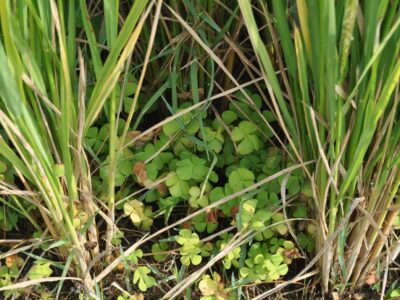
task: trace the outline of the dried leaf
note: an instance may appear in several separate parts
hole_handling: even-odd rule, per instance
[[[8,268],[10,268],[14,266],[14,264],[18,266],[22,266],[23,262],[23,259],[17,255],[15,254],[13,255],[9,255],[11,256],[6,257],[5,264],[6,264]]]
[[[186,229],[190,229],[191,227],[191,223],[189,222],[184,222],[182,225],[183,228]]]
[[[218,219],[217,212],[214,210],[212,209],[206,213],[207,219],[207,223],[209,224],[213,223],[211,224],[218,224]]]
[[[135,145],[142,146],[148,142],[155,139],[160,133],[162,129],[161,127],[153,130],[140,137],[139,139],[135,141]],[[140,131],[135,130],[127,132],[125,142],[126,143],[130,142],[130,141],[135,139],[140,135],[143,133]]]
[[[157,187],[157,191],[162,195],[163,195],[167,194],[168,190],[168,189],[165,183],[163,182],[162,182],[158,184]]]
[[[366,280],[365,281],[368,285],[372,285],[376,283],[378,280],[379,279],[377,275],[375,270],[371,271],[366,277]]]
[[[143,186],[145,185],[145,181],[147,180],[147,175],[145,163],[146,162],[140,161],[134,165],[134,173],[136,176],[139,184]]]
[[[296,248],[295,248],[288,250],[284,251],[284,254],[287,258],[292,259],[300,258],[301,256],[299,250]]]
[[[236,205],[232,207],[231,210],[231,214],[233,218],[234,220],[236,216],[236,215],[239,211],[239,207],[240,206]]]

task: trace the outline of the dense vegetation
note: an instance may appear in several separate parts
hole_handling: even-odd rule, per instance
[[[365,1],[352,0],[190,1],[163,0],[118,1],[76,0],[22,1],[0,0],[0,233],[0,299],[200,299],[204,300],[245,299],[314,299],[327,295],[336,299],[358,293],[362,297],[396,298],[400,296],[396,259],[400,251],[396,230],[400,228],[400,111],[400,7],[399,0]]]

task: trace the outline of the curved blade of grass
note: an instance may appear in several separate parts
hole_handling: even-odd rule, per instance
[[[104,103],[111,93],[115,86],[122,71],[123,66],[129,55],[134,48],[138,39],[146,18],[149,12],[149,7],[146,13],[139,19],[149,0],[143,0],[141,1],[135,1],[128,16],[102,69],[92,93],[87,109],[84,132],[88,129],[95,120],[102,108]]]

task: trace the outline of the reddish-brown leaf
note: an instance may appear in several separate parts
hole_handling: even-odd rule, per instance
[[[212,223],[214,224],[218,224],[218,218],[217,213],[216,211],[212,209],[213,210],[208,211],[206,214],[207,218],[207,222],[208,224]]]
[[[136,141],[134,143],[139,146],[145,145],[148,142],[155,139],[160,133],[162,129],[162,127],[159,127],[147,133],[142,136],[139,136],[143,133],[141,131],[137,131],[137,130],[127,132],[127,137],[126,135],[125,143],[132,142],[130,141],[134,140]]]
[[[182,225],[183,228],[186,229],[190,229],[191,225],[191,223],[189,222],[184,222]]]
[[[292,248],[294,249],[286,250],[284,253],[284,254],[287,258],[294,259],[301,257],[299,250],[296,248]]]
[[[9,269],[15,265],[20,266],[22,266],[23,262],[23,259],[17,255],[15,254],[13,255],[7,256],[5,260],[5,263]]]
[[[147,178],[147,174],[145,164],[145,162],[139,161],[134,166],[134,174],[136,175],[138,183],[143,186],[145,185],[145,182]]]
[[[158,184],[157,187],[157,191],[162,195],[168,194],[167,193],[168,190],[166,184],[163,182],[162,182]]]
[[[237,213],[239,212],[239,206],[235,205],[237,206],[233,206],[231,209],[231,214],[233,218],[235,218]]]

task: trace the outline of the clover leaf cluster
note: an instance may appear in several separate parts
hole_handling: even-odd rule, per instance
[[[227,251],[222,261],[223,268],[237,273],[242,282],[271,282],[286,275],[293,260],[300,257],[301,248],[306,251],[313,252],[315,227],[306,221],[287,221],[284,216],[281,194],[283,189],[290,204],[284,207],[289,218],[306,219],[308,215],[307,203],[311,197],[309,184],[300,169],[284,176],[277,177],[256,188],[256,183],[293,164],[291,160],[293,153],[287,152],[271,143],[272,130],[275,120],[274,115],[268,110],[260,111],[263,103],[258,95],[250,93],[251,103],[239,92],[230,103],[228,109],[218,115],[213,116],[205,110],[190,110],[189,103],[183,103],[176,112],[177,116],[138,142],[129,144],[129,139],[134,139],[141,133],[137,131],[129,132],[124,150],[120,154],[124,158],[116,167],[116,178],[117,194],[121,209],[135,227],[148,231],[156,224],[169,224],[171,218],[177,219],[184,209],[187,214],[204,209],[184,224],[175,237],[154,243],[150,248],[155,262],[162,262],[178,246],[180,264],[188,267],[202,264],[204,257],[213,256],[227,248],[232,240],[234,234],[223,234],[207,242],[202,242],[202,236],[233,225],[237,231],[251,231],[252,237],[249,243]],[[104,143],[107,128],[91,128],[86,143],[102,160],[98,177],[94,180],[101,193],[107,179],[109,159]],[[212,278],[208,275],[202,279],[203,299],[213,299],[226,292],[218,281],[219,276],[216,272]],[[140,290],[152,286],[151,270],[138,266],[134,274],[134,283],[139,285]],[[134,198],[129,195],[133,187],[140,187],[142,193]],[[297,237],[295,245],[289,232],[290,226],[295,229]]]

